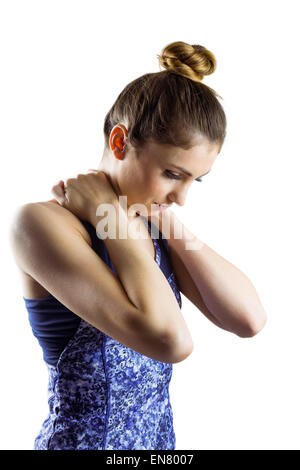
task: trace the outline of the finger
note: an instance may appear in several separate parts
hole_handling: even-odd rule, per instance
[[[63,187],[64,185],[64,181],[63,180],[59,180],[57,183],[56,182],[54,186],[59,185]]]
[[[89,169],[87,173],[87,174],[91,174],[98,175],[100,174],[100,171],[95,169]]]
[[[65,195],[64,189],[60,185],[56,184],[58,185],[53,186],[51,192],[55,198],[59,203],[59,204],[63,205],[66,200]]]

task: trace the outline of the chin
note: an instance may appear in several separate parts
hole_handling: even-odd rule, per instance
[[[145,214],[144,209],[138,209],[134,211],[134,216],[138,216],[151,217],[151,215],[160,213],[159,212],[158,209],[154,207],[154,203],[153,202],[151,203],[139,203],[142,204],[145,206],[146,213]],[[127,210],[135,203],[129,204],[128,202],[127,206]],[[137,202],[136,204],[138,204]],[[153,208],[152,206],[153,204]],[[133,217],[133,214],[132,215]]]

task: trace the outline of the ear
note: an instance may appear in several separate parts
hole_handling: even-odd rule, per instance
[[[110,148],[113,154],[117,159],[122,160],[123,160],[124,156],[124,151],[126,144],[126,143],[128,136],[128,132],[125,126],[121,124],[116,124],[118,125],[115,125],[111,132],[109,141],[110,143]]]

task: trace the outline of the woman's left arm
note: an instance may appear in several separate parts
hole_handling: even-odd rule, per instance
[[[160,214],[160,229],[167,239],[170,250],[182,264],[182,269],[175,273],[182,285],[188,286],[188,280],[181,278],[189,276],[198,291],[201,301],[206,307],[217,325],[242,337],[252,336],[259,332],[266,323],[267,317],[254,286],[244,273],[201,241],[191,232],[187,228],[171,210],[167,209],[164,213]],[[169,226],[170,230],[164,230]]]

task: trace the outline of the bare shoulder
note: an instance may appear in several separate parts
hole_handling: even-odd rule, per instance
[[[79,218],[69,211],[63,207],[54,199],[54,200],[45,201],[29,203],[23,205],[18,208],[15,215],[15,219],[18,219],[18,215],[22,214],[21,218],[26,218],[26,215],[33,211],[46,211],[47,217],[49,216],[53,221],[57,222],[58,227],[61,223],[64,227],[68,227],[77,231],[81,234],[84,239],[90,246],[92,245],[91,238],[88,232],[83,224]]]
[[[91,237],[82,222],[76,216],[66,209],[59,205],[56,200],[51,200],[41,202],[27,203],[17,208],[11,228],[11,241],[12,247],[15,252],[15,259],[18,267],[23,288],[23,294],[25,298],[42,298],[48,296],[49,292],[22,268],[22,264],[19,253],[19,251],[15,245],[17,236],[21,236],[27,222],[31,223],[33,217],[35,216],[46,215],[45,219],[50,223],[54,223],[61,227],[62,229],[73,230],[80,234],[85,242],[92,246]],[[18,231],[19,235],[16,234]]]
[[[88,232],[85,227],[82,223],[80,219],[71,212],[63,207],[55,200],[51,200],[47,201],[38,203],[48,209],[67,224],[68,224],[72,227],[80,232],[83,237],[90,246],[92,245],[91,238]]]

